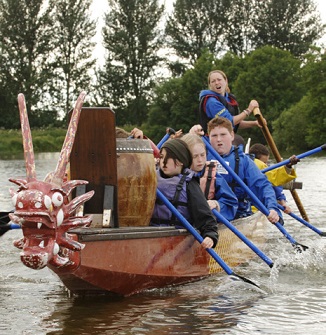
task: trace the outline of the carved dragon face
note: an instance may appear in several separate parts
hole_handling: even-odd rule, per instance
[[[76,181],[65,183],[61,190],[49,182],[35,181],[29,182],[20,180],[10,179],[13,182],[21,186],[18,191],[11,190],[12,199],[15,207],[15,212],[10,215],[10,219],[16,223],[21,224],[23,231],[24,237],[22,241],[18,241],[15,245],[24,250],[21,254],[21,260],[25,265],[34,269],[40,269],[50,264],[58,267],[72,265],[72,259],[66,255],[69,255],[69,250],[76,251],[80,251],[84,246],[80,243],[73,240],[67,231],[73,228],[87,226],[91,223],[91,217],[73,217],[72,215],[78,207],[91,198],[94,192],[89,192],[69,202],[68,196],[70,192],[75,186],[87,183],[83,181]]]
[[[73,216],[77,209],[93,196],[93,190],[71,200],[69,198],[71,192],[76,186],[89,183],[85,181],[80,180],[63,182],[77,127],[83,99],[86,94],[82,93],[78,99],[72,115],[66,137],[55,172],[48,175],[44,181],[36,180],[32,142],[23,95],[18,96],[22,128],[26,167],[27,179],[9,179],[20,187],[17,191],[10,189],[15,211],[9,216],[12,221],[22,226],[24,237],[13,244],[22,250],[21,259],[25,265],[34,269],[40,269],[48,266],[76,268],[79,264],[78,252],[85,246],[72,238],[74,237],[67,232],[72,228],[89,226],[92,220],[92,216]]]

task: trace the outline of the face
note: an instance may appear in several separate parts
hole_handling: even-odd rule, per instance
[[[199,143],[198,143],[193,146],[191,151],[192,153],[192,159],[193,157],[191,168],[193,171],[197,172],[201,171],[204,167],[206,162],[206,151],[205,146]]]
[[[267,164],[268,163],[269,155],[261,155],[259,159],[264,163]]]
[[[160,163],[160,168],[164,173],[166,175],[170,177],[180,174],[183,166],[181,162],[177,161],[177,164],[175,164],[174,160],[171,158],[168,159],[165,166],[164,163],[163,164],[166,154],[166,150],[163,148],[160,154],[160,160],[159,165]]]
[[[234,132],[230,133],[225,127],[218,126],[213,129],[210,132],[209,136],[210,142],[213,148],[221,155],[228,154],[230,151],[232,146],[232,142],[234,139]]]
[[[226,79],[220,73],[216,72],[215,72],[210,75],[209,89],[219,94],[224,95],[225,95],[226,89],[228,84]]]

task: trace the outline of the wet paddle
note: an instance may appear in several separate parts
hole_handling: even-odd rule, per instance
[[[306,226],[321,236],[326,236],[326,232],[320,231],[319,229],[312,225],[311,224],[300,217],[291,212],[292,213],[285,213],[287,214],[298,221]],[[278,207],[284,212],[285,207],[279,204]]]
[[[0,236],[4,235],[7,231],[14,229],[20,229],[21,227],[20,225],[16,224],[10,222],[9,213],[12,213],[13,211],[14,210],[7,212],[4,211],[0,212]]]
[[[9,213],[13,213],[15,211],[13,210],[7,212],[5,211],[0,212],[0,224],[6,224],[10,222]]]
[[[164,195],[161,191],[157,189],[157,196],[168,208],[173,214],[184,226],[194,237],[199,243],[203,243],[203,239],[202,237],[197,231],[183,216],[174,206]],[[228,275],[233,276],[245,282],[253,285],[259,288],[259,286],[250,280],[234,273],[231,269],[222,259],[215,251],[214,249],[210,248],[211,249],[206,249],[206,250],[210,255],[221,267]]]
[[[15,229],[21,229],[21,226],[17,224],[12,223],[8,223],[4,224],[0,223],[0,236],[4,235],[7,231]]]
[[[296,158],[302,159],[309,156],[319,152],[323,150],[326,150],[326,144],[324,144],[321,146],[316,148],[301,154],[295,156],[298,157]],[[290,163],[290,159],[287,159],[272,165],[262,170],[260,170],[264,173],[277,168],[285,165]]]
[[[267,126],[266,122],[264,122],[264,120],[259,108],[254,108],[253,113],[257,119],[259,124],[261,127],[264,136],[273,154],[273,155],[277,162],[281,162],[282,158],[277,148],[273,138]],[[302,217],[307,221],[309,221],[307,214],[296,190],[290,190],[291,194]]]
[[[227,227],[237,236],[249,247],[271,268],[274,266],[273,261],[266,255],[256,246],[242,233],[229,221],[225,218],[215,209],[211,210],[218,220],[218,221],[222,223]]]
[[[243,181],[226,162],[215,150],[210,144],[206,138],[202,137],[203,141],[205,142],[206,146],[209,151],[220,163],[225,169],[234,179],[247,193],[253,201],[255,205],[261,212],[267,216],[269,215],[269,211],[266,207],[250,189]],[[279,222],[275,223],[274,224],[291,243],[294,248],[298,251],[306,250],[308,247],[297,242],[295,240],[286,230]]]

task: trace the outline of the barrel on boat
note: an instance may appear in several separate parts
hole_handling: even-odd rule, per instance
[[[152,149],[148,140],[131,139],[117,139],[117,165],[118,187],[118,210],[119,226],[144,226],[148,225],[151,217],[155,202],[156,196],[156,187],[157,183],[154,158]]]

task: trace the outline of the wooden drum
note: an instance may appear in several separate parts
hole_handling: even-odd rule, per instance
[[[155,170],[155,163],[152,149],[148,140],[130,139],[116,139],[117,156],[118,195],[118,219],[120,227],[127,226],[148,226],[153,210],[156,198],[156,192],[157,180]]]

